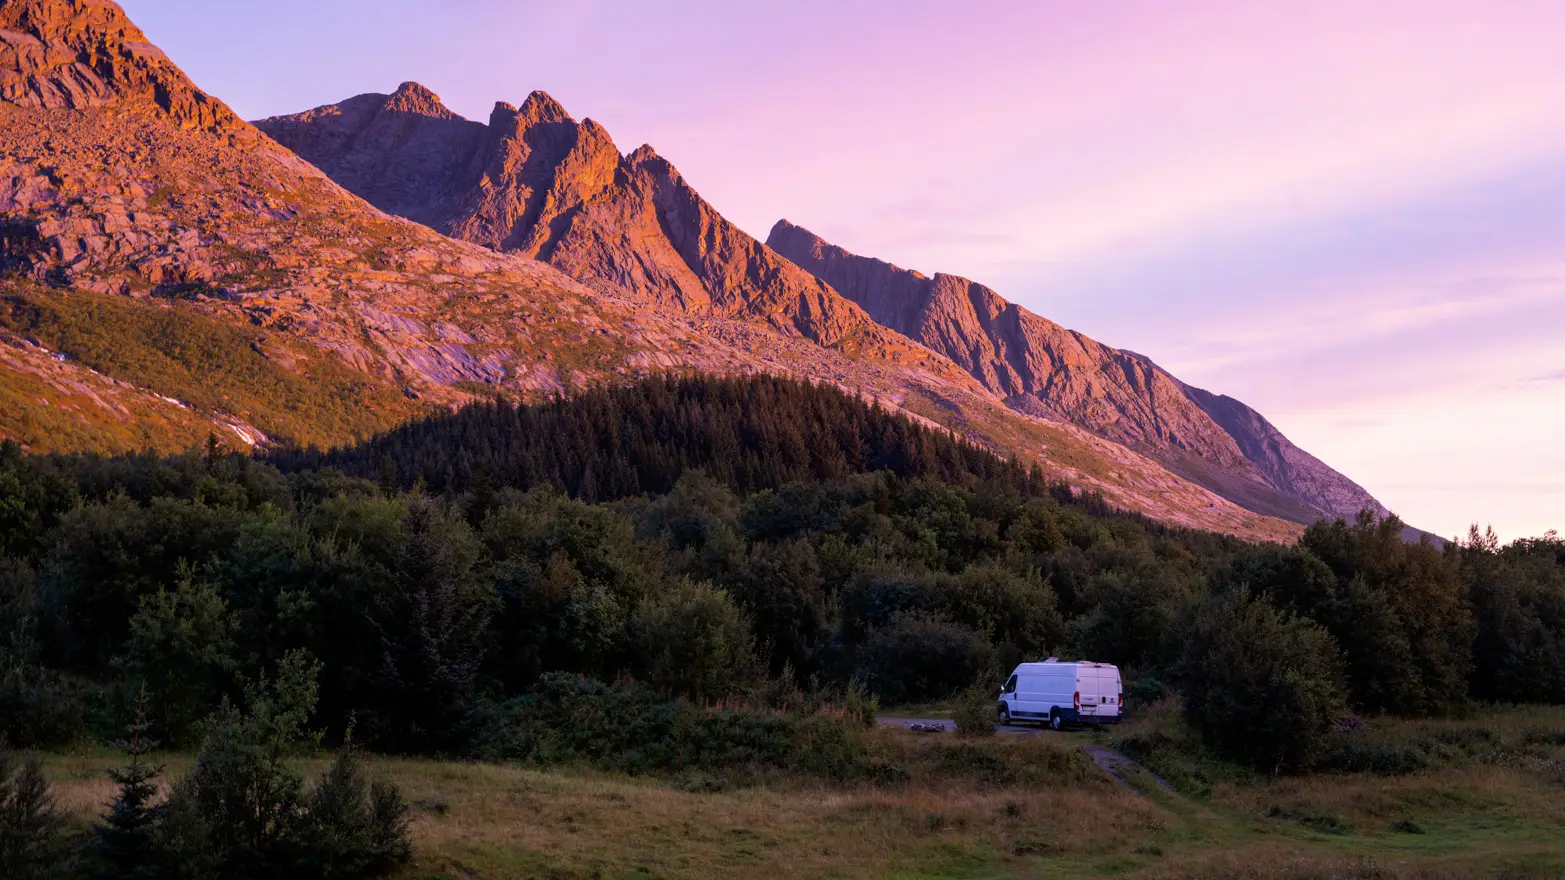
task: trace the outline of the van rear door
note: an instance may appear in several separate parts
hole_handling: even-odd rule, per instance
[[[1080,696],[1080,716],[1086,719],[1097,719],[1118,718],[1120,714],[1119,698],[1120,682],[1117,668],[1107,665],[1082,666],[1077,674]]]

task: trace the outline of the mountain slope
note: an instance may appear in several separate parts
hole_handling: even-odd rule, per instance
[[[785,220],[773,227],[767,245],[864,307],[874,319],[948,356],[1015,408],[1061,419],[1155,457],[1174,471],[1250,509],[1306,523],[1323,516],[1351,518],[1366,507],[1384,516],[1385,508],[1360,487],[1294,445],[1258,413],[1238,401],[1186,385],[1144,356],[1108,347],[1010,303],[988,287],[944,273],[930,277],[842,249]]]
[[[591,146],[588,125],[563,122],[541,97],[515,112],[528,137],[574,132],[566,158],[540,167],[576,169],[574,156],[612,159],[614,185],[584,201],[578,195],[597,186],[591,173],[551,174],[515,224],[503,222],[510,197],[497,190],[458,193],[475,204],[474,221],[542,237],[537,255],[559,263],[569,254],[590,286],[521,253],[502,254],[381,212],[229,112],[152,47],[116,5],[106,0],[0,0],[0,435],[39,450],[183,449],[214,431],[237,447],[283,443],[342,444],[425,414],[494,395],[532,399],[671,370],[730,375],[773,373],[835,385],[1002,453],[1041,462],[1050,477],[1103,493],[1111,503],[1174,523],[1261,539],[1290,539],[1297,527],[1241,509],[1168,472],[1153,461],[1088,433],[1010,410],[950,360],[872,321],[862,309],[721,220],[650,149],[616,159]],[[685,280],[677,288],[627,270],[623,285],[585,269],[623,253],[646,256],[647,271]],[[395,176],[404,210],[446,210],[439,201],[419,202],[418,172],[446,173],[432,161]],[[526,145],[507,137],[508,172],[531,181]],[[613,226],[621,212],[637,225]]]

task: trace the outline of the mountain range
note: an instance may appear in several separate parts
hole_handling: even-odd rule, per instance
[[[836,385],[1007,454],[1038,462],[1054,476],[1159,520],[1262,540],[1289,540],[1307,522],[1385,509],[1361,488],[1288,441],[1268,420],[1240,402],[1188,386],[1145,357],[1097,343],[1010,303],[982,285],[950,275],[927,276],[842,250],[785,221],[762,243],[729,222],[668,162],[647,145],[623,155],[601,124],[575,118],[539,91],[518,105],[498,103],[486,124],[463,119],[417,84],[251,125],[195,85],[109,0],[0,0],[0,433],[39,451],[181,449],[217,430],[237,446],[350,443],[414,417],[494,395],[537,397],[658,372],[777,373]]]

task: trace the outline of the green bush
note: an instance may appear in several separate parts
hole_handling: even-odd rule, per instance
[[[1333,736],[1325,746],[1312,767],[1316,772],[1350,773],[1364,773],[1380,775],[1403,775],[1427,768],[1430,763],[1429,755],[1415,743],[1390,741],[1355,733]]]
[[[1306,770],[1325,746],[1327,733],[1345,705],[1340,655],[1330,635],[1314,623],[1278,611],[1270,602],[1243,589],[1209,607],[1198,622],[1184,661],[1185,714],[1204,739],[1221,754],[1273,772]]]
[[[128,681],[147,688],[151,694],[157,734],[172,745],[186,744],[187,729],[209,713],[232,678],[236,666],[233,636],[234,621],[225,601],[211,585],[194,581],[194,573],[186,568],[172,591],[162,589],[141,599],[137,613],[130,619],[130,635],[116,663]]]
[[[760,677],[750,622],[725,592],[700,584],[685,581],[644,602],[632,616],[630,626],[640,667],[648,682],[698,700],[716,698],[734,693]]]
[[[967,627],[936,618],[898,614],[888,626],[870,632],[858,653],[858,676],[883,702],[892,704],[947,697],[968,684],[992,672],[997,662],[994,648],[982,634]]]
[[[20,665],[0,670],[0,741],[28,748],[46,748],[68,745],[84,738],[87,733],[87,704],[92,688],[78,680],[54,671],[31,665]]]
[[[1380,775],[1400,775],[1440,766],[1509,765],[1551,760],[1551,750],[1565,741],[1565,731],[1532,727],[1495,729],[1481,719],[1457,722],[1435,721],[1412,722],[1385,719],[1375,724],[1361,724],[1352,729],[1334,732],[1314,765],[1317,772],[1360,773]]]
[[[1255,781],[1255,773],[1247,767],[1225,760],[1213,754],[1185,718],[1179,696],[1171,695],[1150,704],[1114,730],[1111,743],[1116,750],[1128,756],[1180,792],[1198,798],[1208,797],[1218,782],[1248,783]]]
[[[782,771],[839,779],[861,776],[867,767],[867,750],[862,738],[862,719],[848,712],[821,712],[808,716],[781,712],[698,706],[687,701],[670,699],[647,687],[623,680],[610,684],[567,674],[546,675],[532,693],[500,706],[487,750],[492,757],[541,765],[585,764],[613,771],[640,774],[672,774],[687,770],[747,774]]]
[[[960,693],[954,705],[953,716],[959,735],[966,737],[986,737],[995,735],[997,723],[997,701],[994,688],[985,682],[968,688]]]
[[[369,780],[350,745],[342,749],[324,776],[318,781],[306,802],[302,846],[313,869],[325,878],[370,878],[387,876],[413,856],[408,830],[408,810],[397,787],[379,780]]]

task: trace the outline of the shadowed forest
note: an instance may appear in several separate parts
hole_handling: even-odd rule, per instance
[[[839,786],[904,784],[919,758],[887,749],[869,730],[880,708],[948,700],[982,732],[995,686],[1016,662],[1052,656],[1090,658],[1122,667],[1131,716],[1155,706],[1169,725],[1123,738],[1119,748],[1199,789],[1205,764],[1268,777],[1418,772],[1451,750],[1377,734],[1378,719],[1474,719],[1498,704],[1565,704],[1565,543],[1552,534],[1503,546],[1479,530],[1448,546],[1403,543],[1398,520],[1318,523],[1290,548],[1165,527],[1052,483],[1048,476],[831,389],[777,379],[680,378],[521,407],[497,401],[406,426],[350,450],[283,450],[264,460],[229,453],[217,443],[180,457],[27,456],[8,444],[0,454],[0,735],[14,749],[67,751],[88,744],[151,744],[201,756],[162,812],[149,812],[132,837],[177,877],[174,861],[284,873],[331,850],[319,830],[335,808],[357,830],[349,876],[383,876],[408,858],[402,796],[366,777],[357,754],[476,759],[526,767],[570,766],[728,787],[799,777]],[[270,826],[296,831],[218,847],[190,816],[229,802],[223,786],[289,779]],[[52,828],[6,858],[107,875],[105,850]],[[286,762],[322,748],[340,750],[334,768],[309,785]],[[16,804],[31,765],[11,763],[0,781]]]

